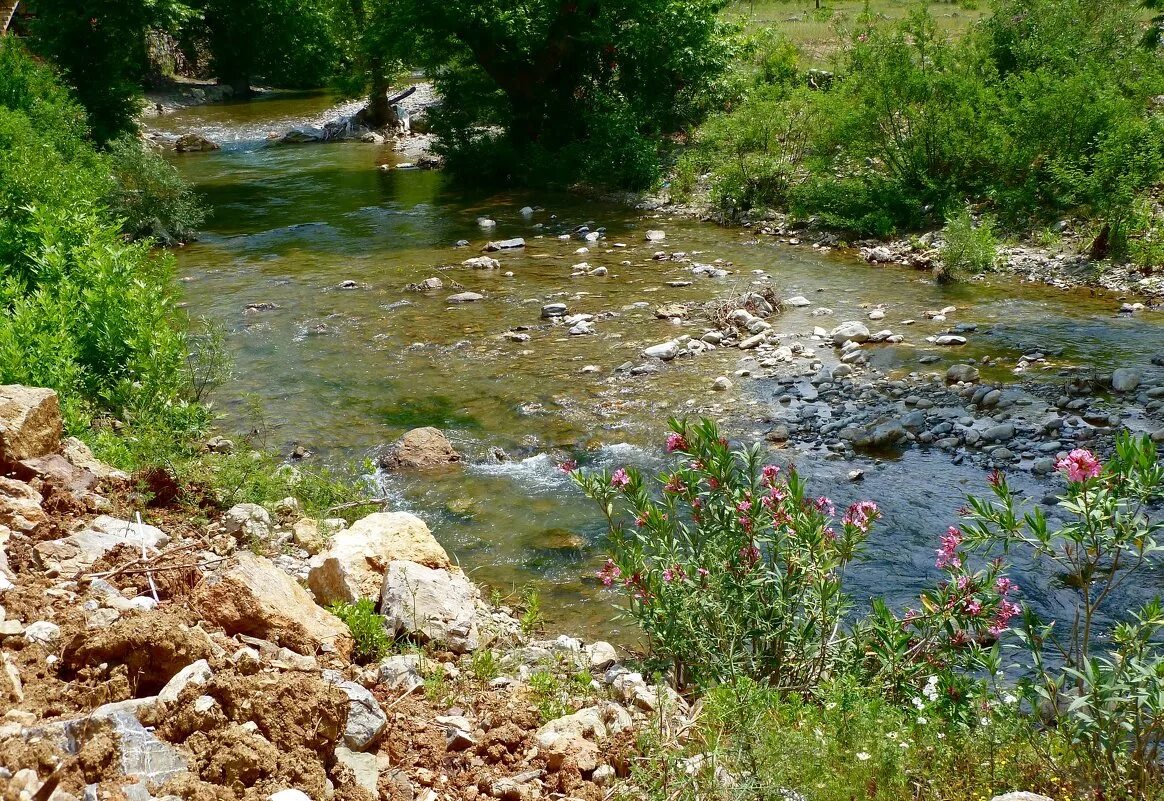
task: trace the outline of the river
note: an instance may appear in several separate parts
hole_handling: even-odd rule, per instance
[[[668,415],[709,414],[745,440],[762,439],[779,400],[770,381],[735,375],[748,355],[731,347],[667,363],[655,374],[632,376],[615,368],[641,363],[640,350],[685,332],[700,337],[704,323],[657,320],[653,309],[664,303],[695,303],[769,284],[786,297],[802,295],[835,313],[816,319],[809,309],[790,309],[771,321],[778,332],[799,335],[866,317],[871,304],[885,305],[885,327],[906,335],[904,343],[870,348],[872,365],[895,376],[989,355],[1008,366],[982,372],[995,380],[1009,380],[1016,359],[1033,348],[1056,354],[1055,365],[1144,365],[1164,348],[1164,327],[1152,316],[1120,316],[1116,299],[998,280],[941,288],[914,270],[860,263],[853,256],[757,240],[753,234],[553,193],[466,192],[435,171],[378,169],[403,160],[387,146],[351,144],[268,147],[266,136],[327,112],[331,98],[310,94],[192,108],[158,120],[153,126],[173,133],[199,132],[223,144],[222,150],[172,157],[214,211],[200,240],[176,252],[188,311],[224,326],[236,376],[214,397],[227,432],[248,430],[260,409],[268,443],[285,453],[302,445],[316,461],[363,459],[413,426],[439,426],[468,458],[465,467],[431,477],[378,476],[394,507],[416,511],[473,577],[507,594],[529,583],[540,589],[547,620],[573,631],[610,633],[611,603],[592,575],[601,560],[601,518],[555,465],[568,456],[594,466],[662,464],[661,440]],[[859,596],[877,592],[904,606],[934,577],[933,550],[967,493],[985,491],[984,469],[937,451],[909,449],[893,458],[823,459],[788,448],[775,458],[795,461],[837,505],[870,496],[886,514],[851,578]],[[954,352],[925,342],[950,326],[924,319],[923,310],[957,306],[956,322],[978,324],[968,344]],[[572,313],[594,313],[594,335],[573,336],[539,318],[542,304],[562,300]],[[1026,595],[1052,614],[1064,600],[1053,578],[1023,564]],[[526,249],[498,254],[501,270],[461,269],[488,239],[526,238]],[[1036,499],[1053,487],[1019,471],[1015,481]],[[591,245],[569,234],[581,225],[604,229],[604,238]],[[444,290],[420,294],[403,288],[430,277],[442,278]],[[693,275],[693,261],[731,271],[720,279]],[[446,297],[465,290],[484,295],[479,303],[449,304]],[[572,276],[579,262],[608,268],[606,276]],[[657,250],[688,253],[689,261],[655,261]],[[729,392],[712,392],[712,380],[722,374],[734,382]],[[520,343],[501,336],[521,326],[530,339]],[[646,242],[647,229],[665,230],[665,243]],[[492,464],[487,455],[499,446],[510,460]],[[941,360],[925,369],[917,359],[933,352]],[[863,483],[848,482],[853,468],[867,471]],[[832,349],[817,346],[827,362],[837,360]],[[481,216],[496,220],[496,229],[479,227]]]

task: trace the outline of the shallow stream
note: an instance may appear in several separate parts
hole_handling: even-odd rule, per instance
[[[465,192],[438,172],[377,169],[404,160],[388,146],[357,144],[268,147],[266,136],[323,114],[333,103],[324,95],[297,95],[193,108],[162,119],[154,126],[174,133],[199,132],[223,144],[220,151],[173,156],[214,211],[201,240],[177,252],[188,311],[223,325],[237,376],[215,397],[226,431],[249,430],[259,407],[270,443],[285,452],[302,445],[318,460],[363,458],[413,426],[437,425],[468,458],[467,466],[438,476],[381,478],[396,507],[417,512],[474,577],[506,593],[531,582],[540,589],[547,619],[575,631],[610,633],[611,606],[593,577],[602,530],[599,516],[555,465],[570,455],[588,465],[659,464],[667,416],[708,412],[746,439],[762,439],[775,385],[735,375],[746,353],[728,348],[663,364],[659,373],[635,376],[615,370],[625,363],[641,364],[640,350],[686,332],[697,337],[707,328],[699,319],[675,325],[654,316],[663,303],[700,303],[765,282],[787,297],[804,294],[815,306],[788,310],[773,322],[777,331],[800,335],[868,316],[868,305],[885,304],[884,327],[906,335],[904,344],[874,348],[871,363],[885,371],[940,370],[957,360],[990,354],[1011,364],[1030,349],[1057,354],[1055,362],[1111,367],[1145,364],[1164,349],[1164,327],[1153,317],[1120,317],[1116,299],[1018,284],[1006,278],[946,289],[905,268],[867,266],[850,256],[754,239],[752,234],[563,195]],[[851,572],[860,593],[877,592],[904,606],[933,574],[933,549],[967,492],[986,490],[981,469],[953,464],[946,453],[912,450],[892,460],[851,462],[800,458],[797,464],[839,505],[861,497],[875,498],[886,511],[863,562]],[[576,336],[539,318],[542,304],[565,301],[571,313],[594,313],[595,334]],[[489,240],[521,236],[528,247],[499,254],[500,271],[461,268]],[[979,324],[967,345],[955,351],[932,347],[924,341],[956,321]],[[1029,596],[1051,612],[1059,605],[1054,582],[1045,576],[1024,583]],[[599,243],[559,238],[583,225],[606,230]],[[405,285],[436,276],[446,287],[430,294],[405,291]],[[945,324],[927,321],[922,311],[956,305],[957,315]],[[695,276],[692,262],[731,270],[726,278]],[[607,276],[571,277],[579,262],[608,268]],[[464,290],[484,295],[479,303],[449,304],[446,298]],[[686,252],[693,261],[655,261],[657,250]],[[712,392],[712,380],[724,374],[733,380],[730,392]],[[489,463],[485,456],[496,446],[511,454],[509,462]],[[530,341],[514,342],[501,335],[523,325]],[[867,470],[864,482],[852,485],[845,477],[855,466]],[[1019,478],[1036,499],[1050,486]],[[646,242],[647,229],[665,229],[665,243]],[[943,358],[927,369],[917,362],[927,352]],[[831,317],[810,316],[819,305],[835,310]],[[998,380],[1011,375],[1003,368],[983,374]],[[480,216],[497,221],[494,230],[479,227]]]

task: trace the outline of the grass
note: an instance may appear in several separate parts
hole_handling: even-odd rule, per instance
[[[885,21],[901,21],[912,10],[923,4],[916,0],[845,0],[821,1],[819,10],[813,0],[734,0],[727,14],[742,18],[749,29],[773,27],[786,36],[801,50],[804,67],[828,68],[841,40],[837,28],[850,24],[867,9],[877,19]],[[939,30],[951,36],[960,35],[984,15],[987,2],[976,3],[972,1],[963,3],[942,2],[927,4]]]
[[[361,664],[370,664],[378,661],[387,655],[393,644],[393,640],[388,634],[384,624],[384,618],[375,612],[375,602],[369,599],[359,599],[356,604],[337,603],[330,606],[329,610],[343,621],[348,627],[354,639],[353,660]]]

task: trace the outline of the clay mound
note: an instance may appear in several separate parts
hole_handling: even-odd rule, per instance
[[[210,641],[205,632],[187,627],[176,615],[168,612],[153,612],[126,616],[104,629],[77,632],[68,642],[62,654],[63,665],[69,670],[78,671],[105,663],[126,666],[128,678],[138,698],[154,694],[181,669],[198,660],[208,658],[212,653]]]

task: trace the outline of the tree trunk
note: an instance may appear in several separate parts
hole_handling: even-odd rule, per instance
[[[233,91],[233,97],[236,99],[249,99],[253,94],[250,85],[250,75],[240,75],[225,79],[219,79],[220,84],[224,83],[230,86]]]
[[[371,75],[371,88],[367,105],[364,111],[364,118],[369,127],[376,129],[383,128],[396,121],[389,105],[387,94],[390,87],[384,71],[383,59],[373,56],[369,61],[369,68]]]

